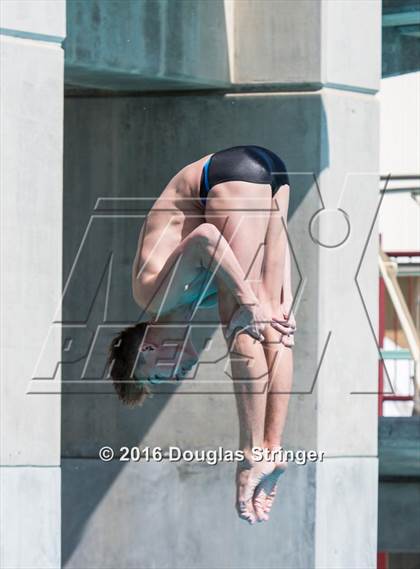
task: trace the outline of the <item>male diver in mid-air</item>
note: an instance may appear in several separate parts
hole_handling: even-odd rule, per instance
[[[169,182],[149,212],[140,233],[132,274],[133,297],[143,310],[142,322],[121,332],[112,342],[109,355],[110,373],[119,398],[128,405],[141,404],[151,390],[148,386],[160,380],[181,379],[199,359],[189,334],[180,342],[179,323],[189,323],[194,309],[217,304],[223,333],[230,352],[234,353],[231,363],[240,423],[240,447],[246,459],[238,464],[236,507],[240,517],[251,523],[267,520],[276,491],[277,480],[288,464],[277,460],[256,461],[251,449],[259,446],[273,451],[281,446],[293,373],[292,349],[296,324],[292,309],[291,267],[287,231],[287,220],[290,186],[284,162],[272,151],[256,145],[242,145],[221,150],[203,157],[181,169]],[[178,341],[176,364],[172,353]]]

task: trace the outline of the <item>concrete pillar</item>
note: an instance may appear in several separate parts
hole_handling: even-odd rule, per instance
[[[291,173],[292,188],[289,226],[294,255],[293,280],[297,297],[296,317],[299,325],[295,349],[295,381],[285,436],[285,448],[324,451],[325,461],[304,466],[293,465],[282,479],[271,522],[251,528],[236,518],[234,510],[234,466],[181,463],[101,463],[97,458],[100,446],[110,445],[118,455],[122,446],[159,446],[165,451],[173,444],[185,449],[237,448],[237,420],[224,343],[218,329],[194,380],[134,411],[125,409],[99,385],[86,385],[85,397],[68,397],[63,406],[63,482],[64,562],[67,567],[134,567],[146,565],[179,567],[368,568],[375,567],[377,515],[377,351],[374,335],[377,323],[377,232],[374,216],[378,201],[378,107],[375,98],[380,76],[380,2],[349,0],[288,2],[243,0],[226,4],[230,25],[216,30],[226,30],[231,83],[226,93],[145,95],[133,97],[69,98],[66,103],[66,135],[64,273],[72,278],[63,303],[67,322],[84,322],[92,337],[98,324],[136,320],[136,308],[131,299],[129,278],[132,258],[144,212],[144,202],[127,213],[127,204],[97,198],[156,197],[176,170],[206,154],[234,144],[261,144],[281,154]],[[104,337],[91,354],[95,370],[103,369],[106,343]],[[67,379],[80,379],[85,359],[67,367]],[[200,316],[208,327],[217,326],[217,313],[208,311]],[[98,287],[111,251],[113,255],[112,274]],[[77,353],[67,355],[71,362],[87,351],[79,346]],[[207,59],[214,71],[218,66],[210,49]],[[109,283],[107,309],[104,313],[104,292]],[[70,67],[78,63],[75,44]],[[65,389],[80,393],[80,383]],[[209,69],[204,54],[199,68]],[[93,86],[95,73],[82,85]],[[84,14],[91,19],[92,5]]]
[[[60,437],[60,394],[31,394],[31,380],[51,323],[61,315],[56,312],[61,297],[62,243],[63,54],[61,43],[65,35],[65,2],[48,0],[28,1],[6,0],[1,3],[1,81],[1,224],[2,230],[1,243],[2,287],[1,296],[2,332],[1,433],[1,566],[5,569],[32,568],[59,568],[61,552]],[[45,357],[55,362],[60,358],[60,346],[57,342],[48,346]]]

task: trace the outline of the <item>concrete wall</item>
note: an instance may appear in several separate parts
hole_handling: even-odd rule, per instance
[[[382,77],[386,77],[395,76],[420,70],[420,40],[419,36],[420,14],[419,3],[415,0],[382,0]]]
[[[116,461],[106,464],[91,460],[69,460],[63,460],[63,483],[66,490],[63,497],[64,512],[72,511],[71,519],[62,518],[67,528],[63,551],[64,559],[68,559],[66,566],[110,569],[120,567],[136,569],[142,567],[190,568],[227,567],[235,569],[293,567],[314,567],[313,548],[314,525],[311,514],[315,498],[314,465],[306,469],[292,466],[281,486],[278,498],[282,506],[275,509],[270,524],[251,527],[240,521],[233,513],[234,497],[233,481],[235,468],[230,464],[221,464],[217,467],[191,463],[152,463],[144,464],[132,463],[123,467]],[[261,540],[271,545],[261,551]],[[90,512],[93,504],[96,513]]]
[[[373,93],[378,89],[380,57],[380,4],[376,2],[240,2],[234,3],[168,3],[126,3],[127,12],[112,11],[114,2],[69,3],[69,37],[66,47],[67,76],[72,86],[152,91],[128,96],[89,97],[79,93],[65,101],[64,274],[66,285],[63,313],[72,346],[63,354],[64,393],[62,410],[63,498],[63,564],[67,567],[223,567],[374,567],[376,551],[377,489],[377,352],[374,335],[377,321],[377,228],[374,216],[378,198],[378,105]],[[327,460],[315,466],[293,466],[281,481],[279,497],[270,523],[252,529],[236,518],[231,465],[102,463],[97,459],[100,446],[153,446],[197,449],[237,447],[237,420],[226,352],[214,310],[199,310],[194,333],[196,344],[212,341],[194,380],[153,398],[143,409],[129,410],[118,404],[110,386],[94,379],[103,375],[107,344],[120,323],[134,322],[139,313],[131,298],[129,275],[139,229],[151,202],[112,201],[107,198],[156,197],[173,174],[187,163],[223,147],[245,143],[265,145],[282,155],[291,173],[292,187],[289,225],[294,255],[293,280],[298,303],[294,387],[285,437],[285,447],[324,450]],[[150,43],[146,51],[138,44],[128,53],[119,38]],[[198,34],[209,11],[205,26],[217,22],[212,35]],[[190,22],[175,41],[179,15]],[[251,33],[249,23],[253,17],[262,33]],[[261,538],[270,544],[261,558]],[[113,49],[103,48],[112,33]],[[188,93],[199,85],[207,93]],[[181,92],[157,93],[175,86]]]
[[[62,247],[62,204],[63,96],[64,58],[60,43],[65,34],[65,2],[40,1],[34,2],[7,0],[1,3],[1,93],[1,252],[1,315],[2,343],[1,428],[2,434],[1,457],[1,565],[4,569],[21,568],[56,568],[60,566],[60,395],[50,395],[48,385],[44,386],[43,393],[32,393],[32,378],[52,321],[61,314],[56,311],[61,295]],[[58,339],[48,344],[43,358],[55,364],[60,357],[61,346]]]
[[[65,276],[69,275],[77,252],[77,268],[72,274],[64,301],[65,322],[87,322],[85,331],[73,335],[75,351],[64,356],[70,361],[86,353],[81,334],[92,333],[98,324],[134,321],[138,313],[131,299],[128,275],[145,205],[125,206],[117,218],[108,201],[105,210],[94,212],[99,197],[156,197],[167,180],[183,165],[215,149],[244,142],[264,144],[281,154],[287,163],[292,175],[292,198],[289,224],[296,261],[293,279],[299,300],[297,315],[300,324],[295,351],[295,382],[285,440],[287,448],[317,448],[330,458],[317,470],[301,466],[287,473],[281,492],[288,496],[286,504],[279,499],[271,527],[295,538],[292,549],[283,545],[289,541],[280,537],[267,559],[266,567],[345,567],[348,557],[363,567],[371,567],[376,549],[376,500],[366,501],[365,494],[374,495],[377,478],[375,397],[351,393],[376,390],[376,356],[374,340],[359,342],[358,336],[349,336],[347,317],[351,312],[354,326],[364,330],[368,324],[353,278],[373,218],[359,215],[358,203],[373,213],[377,195],[377,111],[375,102],[367,95],[351,95],[327,90],[318,94],[275,94],[263,96],[180,96],[120,98],[69,98],[65,108]],[[101,383],[71,384],[81,377],[85,361],[64,368],[65,386],[62,450],[66,475],[63,506],[64,557],[68,567],[110,565],[132,530],[117,531],[119,522],[108,514],[120,506],[119,516],[127,515],[123,528],[137,527],[140,535],[134,550],[119,557],[123,567],[153,562],[157,566],[220,567],[213,540],[226,537],[224,556],[233,548],[232,566],[261,567],[260,529],[253,533],[237,519],[233,507],[234,496],[233,473],[228,467],[196,467],[190,477],[189,465],[160,465],[157,473],[153,464],[126,467],[105,465],[96,459],[100,446],[108,444],[117,450],[123,445],[162,446],[179,445],[183,448],[237,448],[237,421],[231,383],[226,374],[227,357],[220,331],[211,336],[210,329],[218,324],[216,312],[200,311],[206,337],[212,337],[211,352],[207,354],[193,383],[181,385],[176,394],[156,397],[143,408],[133,411],[123,408]],[[165,532],[167,522],[148,501],[148,480],[155,477],[158,500],[176,500],[178,515],[177,533],[180,543],[192,543],[193,550],[170,560],[167,547],[151,547],[143,516],[151,520],[157,536]],[[375,240],[368,246],[359,281],[372,322],[376,322],[375,264]],[[188,490],[204,511],[202,496],[212,496],[210,518],[219,520],[210,536],[190,513],[190,503],[180,498]],[[342,220],[333,218],[339,192],[343,192],[341,205],[351,220],[352,235],[341,248],[328,248],[342,239]],[[112,328],[95,345],[93,370],[103,370],[105,350]],[[360,533],[344,545],[355,502]],[[114,254],[111,280],[104,279],[98,296],[94,296],[112,250]],[[333,547],[330,527],[321,520],[337,515],[337,501],[346,513],[335,521]],[[310,227],[311,217],[323,207],[312,175],[319,180],[326,209]],[[145,490],[137,495],[127,493],[134,475]],[[104,320],[105,282],[110,282],[107,314]],[[338,129],[346,129],[347,142],[343,146],[338,139]],[[219,495],[226,496],[222,517],[218,517]],[[355,174],[344,187],[347,169]],[[77,487],[82,507],[73,497]],[[84,490],[86,484],[94,484],[95,491]],[[94,217],[84,238],[89,217]]]

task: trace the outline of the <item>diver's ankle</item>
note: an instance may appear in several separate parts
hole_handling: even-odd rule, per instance
[[[263,446],[271,451],[279,450],[283,448],[279,439],[269,439],[264,441]]]

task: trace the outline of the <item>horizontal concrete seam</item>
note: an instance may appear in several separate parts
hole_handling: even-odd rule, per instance
[[[225,94],[228,96],[253,96],[286,95],[306,95],[308,96],[316,94],[321,94],[326,91],[336,91],[342,94],[367,95],[372,96],[377,94],[379,90],[360,89],[349,87],[331,84],[325,83],[327,84],[321,84],[317,87],[311,88],[306,85],[302,84],[302,90],[297,89],[295,85],[293,90],[279,89],[278,88],[272,90],[262,91],[248,91],[250,92],[232,91]]]
[[[298,89],[294,85],[294,89],[286,90],[288,89],[276,89],[264,91],[249,91],[245,92],[241,91],[231,91],[226,93],[227,97],[247,97],[257,96],[262,97],[266,96],[289,95],[305,95],[309,96],[314,95],[318,95],[322,91],[322,87],[315,87],[311,88],[307,86],[302,86],[302,90]]]
[[[57,36],[39,33],[31,32],[26,32],[21,30],[17,30],[8,28],[0,28],[0,35],[22,39],[36,41],[41,41],[49,43],[57,43],[61,45],[65,38],[65,36]]]
[[[67,84],[65,86],[67,90],[64,97],[71,98],[142,98],[151,97],[155,98],[162,97],[220,97],[230,98],[244,96],[272,96],[281,95],[285,96],[289,95],[292,96],[319,95],[320,91],[291,91],[269,92],[259,93],[221,92],[216,89],[212,90],[168,91],[112,91],[99,88],[90,87],[82,88]],[[74,92],[67,92],[71,89]]]
[[[74,91],[65,93],[66,98],[117,98],[164,97],[173,97],[177,96],[190,97],[224,97],[227,99],[234,98],[257,97],[288,96],[303,96],[301,97],[319,96],[328,92],[333,92],[341,94],[352,94],[359,97],[372,96],[376,95],[376,92],[371,92],[355,91],[333,88],[329,86],[325,86],[312,90],[299,90],[255,91],[246,92],[238,91],[228,91],[217,88],[212,89],[168,90],[151,90],[139,91],[115,90],[105,89],[98,87],[81,87],[67,83],[64,88]]]
[[[284,93],[296,93],[305,92],[310,93],[316,91],[321,91],[324,89],[328,89],[348,92],[360,94],[366,94],[373,95],[379,92],[379,88],[370,88],[344,84],[327,82],[304,82],[289,84],[274,83],[276,82],[269,83],[259,82],[261,83],[249,84],[237,84],[239,89],[237,94],[249,95],[256,94],[260,95]],[[266,86],[266,90],[261,89]],[[234,95],[237,92],[232,91]]]
[[[335,83],[331,83],[327,82],[323,84],[324,89],[325,88],[333,90],[349,92],[360,94],[364,94],[373,95],[379,92],[379,86],[377,89],[361,87],[350,85]]]
[[[202,85],[202,89],[193,88],[189,89],[174,89],[162,91],[152,89],[146,92],[152,93],[159,92],[169,93],[178,91],[188,95],[190,92],[201,91],[223,91],[234,95],[239,94],[243,96],[249,96],[256,95],[263,96],[268,94],[310,92],[319,91],[325,88],[333,89],[339,91],[367,94],[376,94],[380,89],[372,88],[329,82],[304,81],[292,83],[266,82],[263,81],[251,83],[232,83],[229,87],[224,80],[219,81],[219,85],[210,86],[205,84],[207,80],[203,77],[199,78],[184,74],[177,77],[169,77],[159,76],[153,78],[159,80],[168,80],[175,82],[178,80],[190,80],[198,85]],[[139,79],[147,78],[138,70],[127,70],[114,72],[112,67],[95,66],[94,68],[86,64],[73,64],[66,61],[66,71],[69,86],[73,85],[76,88],[81,85],[76,82],[72,83],[70,75],[73,70],[78,71],[90,71],[93,77],[101,73],[108,73],[111,78],[114,75],[126,75],[130,77],[137,75]],[[119,91],[116,88],[115,93],[129,93],[131,90],[123,89]],[[102,90],[113,90],[99,87],[95,89]],[[132,90],[132,94],[143,91],[136,91]]]
[[[70,96],[83,96],[84,92],[89,93],[94,96],[121,97],[132,97],[151,96],[155,97],[164,96],[201,96],[205,95],[209,96],[213,95],[222,96],[265,96],[283,94],[312,94],[317,93],[322,89],[322,85],[304,84],[298,84],[288,85],[282,88],[277,85],[268,86],[264,91],[260,85],[254,89],[251,87],[243,88],[240,86],[231,85],[233,86],[219,85],[213,86],[203,85],[200,87],[197,85],[186,88],[178,89],[175,85],[169,89],[130,89],[105,87],[90,85],[85,86],[73,81],[69,74],[69,69],[66,63],[65,72],[65,87],[67,90],[80,91],[80,93],[71,94]],[[144,76],[139,75],[139,79],[144,79]],[[96,72],[92,72],[93,79]]]

